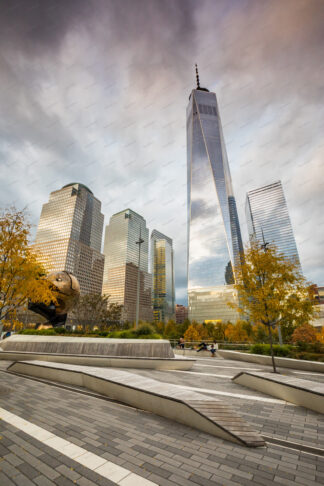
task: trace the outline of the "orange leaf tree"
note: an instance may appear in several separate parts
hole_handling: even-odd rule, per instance
[[[12,209],[4,211],[0,214],[0,322],[9,318],[14,318],[16,311],[24,305],[29,299],[35,302],[42,302],[49,305],[52,302],[56,303],[56,296],[51,283],[44,278],[45,272],[44,266],[39,262],[36,254],[29,246],[30,225],[26,220],[25,212]]]
[[[317,340],[317,334],[315,328],[311,325],[307,323],[306,323],[297,327],[294,331],[292,335],[292,341],[295,343],[299,342],[308,343],[315,343]]]

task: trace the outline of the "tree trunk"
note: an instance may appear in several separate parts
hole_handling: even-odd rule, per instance
[[[271,326],[272,325],[268,324],[269,334],[269,338],[271,353],[273,369],[274,374],[275,373],[277,373],[275,362],[273,348],[273,342],[272,335]]]

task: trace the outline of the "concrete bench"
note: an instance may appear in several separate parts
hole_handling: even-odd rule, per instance
[[[193,366],[196,360],[175,358],[169,340],[119,339],[64,336],[14,335],[0,342],[0,359],[12,361],[31,360],[37,360],[89,366],[126,368],[188,370]]]
[[[125,368],[144,369],[171,370],[181,370],[183,371],[190,370],[197,360],[186,358],[156,358],[145,357],[141,358],[137,357],[124,357],[92,355],[87,355],[48,353],[27,352],[5,351],[0,351],[0,359],[10,361],[16,361],[37,360],[41,361],[88,366]]]
[[[279,374],[263,372],[247,372],[243,371],[232,378],[233,382],[264,393],[304,407],[320,413],[324,413],[324,385],[320,383]]]
[[[40,361],[27,361],[12,363],[7,370],[24,375],[32,376],[76,386],[81,386],[129,405],[142,409],[187,425],[229,441],[250,447],[257,447],[264,446],[264,441],[258,432],[254,431],[249,424],[227,405],[211,397],[181,388],[175,385],[161,382],[121,370],[69,365],[60,363],[47,363]]]
[[[272,366],[272,360],[271,356],[253,354],[236,351],[226,350],[217,350],[217,356],[227,359],[232,360],[236,360],[264,365]],[[275,360],[278,367],[296,369],[294,370],[313,371],[320,372],[324,373],[324,363],[322,362],[311,361],[296,359],[280,357],[275,357]]]

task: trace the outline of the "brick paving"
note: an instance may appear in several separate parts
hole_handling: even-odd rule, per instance
[[[0,394],[0,407],[5,409],[77,445],[162,486],[187,485],[285,485],[316,485],[324,483],[324,457],[269,444],[265,448],[251,449],[230,443],[158,416],[126,406],[56,387],[29,379],[0,372],[0,383],[4,392]],[[0,486],[70,486],[76,484],[81,486],[110,485],[114,483],[79,464],[5,422],[0,420]],[[251,423],[265,434],[323,448],[324,416],[286,403],[269,403],[218,395],[217,399],[230,403]],[[200,360],[193,370],[196,374],[133,370],[134,373],[145,374],[155,379],[180,385],[264,397],[262,394],[236,385],[229,379],[216,377],[217,373],[232,376],[242,367],[249,368],[249,364],[225,360]],[[0,361],[0,368],[5,369],[7,364]],[[267,368],[251,364],[250,368]],[[302,378],[313,379],[304,374]],[[203,374],[215,374],[215,377]]]

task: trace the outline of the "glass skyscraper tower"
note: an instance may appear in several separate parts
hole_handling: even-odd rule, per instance
[[[187,184],[188,192],[187,196],[188,208],[188,282],[189,318],[200,321],[221,319],[225,321],[236,319],[238,314],[227,306],[227,302],[236,299],[236,293],[232,285],[234,281],[234,266],[239,264],[243,248],[239,223],[220,117],[216,95],[205,88],[200,87],[199,80],[197,72],[197,88],[192,90],[187,109]]]
[[[101,211],[101,202],[95,197],[90,189],[79,183],[71,183],[50,194],[49,202],[43,205],[34,246],[43,257],[45,266],[50,271],[69,271],[76,276],[80,284],[80,290],[82,294],[95,293],[101,294],[104,264],[104,257],[101,253],[101,247],[104,217]]]
[[[255,239],[262,243],[264,238],[266,242],[275,244],[279,251],[289,258],[296,259],[301,271],[301,267],[296,244],[281,181],[278,181],[273,183],[248,192],[246,199],[246,216],[250,240]]]
[[[156,230],[153,230],[151,234],[150,243],[150,248],[151,270],[153,281],[153,288],[152,295],[154,319],[157,322],[166,322],[170,319],[175,319],[175,297],[174,274],[174,257],[172,239],[168,237]]]
[[[146,220],[140,215],[129,209],[127,209],[113,215],[110,219],[109,225],[106,226],[104,247],[105,263],[103,285],[102,293],[110,296],[109,301],[117,303],[123,306],[122,315],[122,319],[130,322],[134,322],[136,317],[136,305],[138,274],[139,250],[137,242],[140,238],[144,241],[141,245],[140,270],[139,313],[139,320],[153,321],[152,300],[152,276],[148,272],[149,229],[146,226]]]

